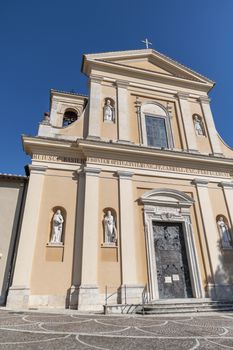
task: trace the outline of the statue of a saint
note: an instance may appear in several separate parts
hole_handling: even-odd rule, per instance
[[[114,108],[111,104],[111,102],[108,98],[104,107],[104,121],[109,121],[114,122]]]
[[[53,221],[52,236],[50,244],[51,243],[62,244],[61,240],[62,236],[62,226],[64,221],[63,217],[61,213],[61,210],[57,210],[53,217]]]
[[[108,209],[107,214],[104,218],[105,236],[105,243],[116,243],[117,235],[117,234],[114,217],[113,216],[110,210],[109,211]]]
[[[229,231],[229,229],[227,225],[224,221],[223,217],[219,217],[219,220],[217,222],[221,237],[221,241],[223,249],[224,248],[232,248],[231,241],[231,235]]]
[[[194,117],[194,124],[195,130],[197,135],[202,135],[203,137],[204,133],[202,122],[198,117],[196,114]]]

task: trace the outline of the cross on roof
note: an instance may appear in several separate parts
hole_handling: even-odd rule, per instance
[[[148,46],[153,44],[152,43],[148,41],[147,37],[146,39],[141,41],[143,43],[145,43],[147,49],[150,47]]]

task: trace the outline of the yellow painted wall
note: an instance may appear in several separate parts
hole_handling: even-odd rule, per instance
[[[73,256],[73,249],[75,225],[76,209],[77,180],[73,179],[74,175],[72,171],[66,171],[48,170],[46,174],[40,210],[40,223],[37,234],[36,247],[34,256],[31,280],[31,294],[44,294],[65,295],[70,287],[71,285],[71,279]],[[47,247],[51,234],[51,222],[53,214],[52,208],[59,207],[64,215],[64,208],[66,212],[66,218],[63,228],[64,250],[63,261],[55,261],[54,252],[50,253],[51,248]]]
[[[118,188],[118,179],[112,175],[108,173],[101,173],[100,182],[99,214],[100,221],[99,222],[99,244],[98,242],[99,250],[98,279],[100,290],[103,293],[105,289],[105,286],[107,286],[109,290],[114,291],[121,286],[121,281],[120,254],[120,249],[121,241],[120,237],[119,220],[119,211]],[[104,209],[111,208],[115,210],[117,214],[116,222],[117,234],[117,247],[103,247],[104,239],[104,227],[103,223],[104,215]]]

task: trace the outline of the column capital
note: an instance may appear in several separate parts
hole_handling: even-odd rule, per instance
[[[233,189],[233,182],[223,182],[225,181],[219,183],[220,188],[221,187],[224,188],[228,188]]]
[[[33,164],[29,165],[29,167],[30,174],[32,173],[37,174],[41,174],[45,173],[48,168],[48,166],[39,165]]]
[[[140,97],[136,96],[135,106],[138,108],[140,108],[142,104],[142,101],[138,98]]]
[[[77,170],[78,173],[84,174],[92,176],[99,176],[100,173],[102,169],[100,168],[93,168],[85,167],[82,169]]]
[[[197,179],[195,179],[191,182],[196,185],[198,187],[208,187],[209,180],[208,182],[208,180],[196,178]]]
[[[124,80],[116,80],[115,85],[116,83],[117,88],[123,88],[127,89],[129,85],[129,82]]]
[[[101,83],[103,80],[103,76],[94,75],[90,75],[89,80],[90,78],[90,83],[93,82],[101,84]]]
[[[200,96],[198,99],[198,100],[200,103],[204,103],[209,104],[211,100],[208,96]]]
[[[183,92],[179,92],[175,95],[179,98],[177,99],[186,99],[184,100],[188,99],[189,95],[188,93]]]
[[[118,170],[117,172],[116,170],[116,175],[121,179],[131,179],[134,174],[133,172],[128,171]]]

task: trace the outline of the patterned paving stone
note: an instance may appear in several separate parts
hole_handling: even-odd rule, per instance
[[[117,338],[103,337],[105,338],[86,336],[79,336],[79,340],[86,344],[90,346],[95,346],[101,349],[118,350],[124,349],[131,350],[137,349],[146,350],[155,350],[153,349],[160,350],[165,349],[174,350],[191,349],[197,344],[195,339],[188,339],[182,340],[182,346],[180,340],[173,340],[149,338]]]
[[[111,350],[119,350],[123,349],[132,350],[138,349],[143,350],[161,350],[166,349],[173,350],[208,350],[233,349],[233,314],[228,314],[196,315],[191,314],[186,316],[158,316],[116,315],[81,315],[76,312],[72,314],[56,314],[29,312],[21,313],[0,310],[0,350],[17,350],[21,349],[30,350],[71,350],[75,349],[87,350],[94,349]]]

